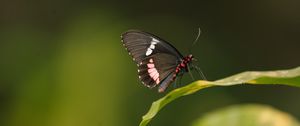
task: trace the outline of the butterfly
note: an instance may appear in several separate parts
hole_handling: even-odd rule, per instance
[[[181,76],[185,73],[190,71],[191,67],[196,68],[191,63],[194,59],[192,53],[184,57],[176,48],[166,41],[152,34],[143,31],[137,30],[128,30],[121,35],[121,40],[123,45],[132,57],[138,68],[138,76],[140,80],[146,87],[151,88],[155,87],[159,85],[158,92],[164,92],[169,85],[179,76]]]

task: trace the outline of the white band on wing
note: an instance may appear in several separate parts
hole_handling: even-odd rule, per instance
[[[154,49],[155,49],[155,45],[159,42],[157,39],[153,38],[152,39],[150,46],[147,48],[146,55],[147,56],[151,55]]]

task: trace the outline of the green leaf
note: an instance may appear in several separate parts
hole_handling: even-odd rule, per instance
[[[161,109],[166,105],[172,101],[182,96],[188,95],[196,92],[204,88],[215,86],[228,86],[240,84],[276,84],[287,85],[291,86],[300,87],[300,67],[295,68],[287,70],[265,71],[253,71],[243,72],[226,78],[214,81],[209,81],[199,80],[180,88],[178,88],[170,92],[166,95],[160,99],[152,103],[152,105],[150,109],[147,114],[143,116],[141,123],[140,121],[140,126],[146,126],[151,120],[159,111]]]
[[[248,104],[244,105],[235,105],[217,110],[206,114],[200,118],[193,122],[191,126],[299,126],[300,124],[295,118],[288,114],[284,112],[277,110],[276,109],[269,106],[264,105],[252,104]]]

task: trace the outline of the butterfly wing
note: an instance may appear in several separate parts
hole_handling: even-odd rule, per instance
[[[143,63],[139,64],[138,69],[139,78],[144,85],[150,88],[152,88],[161,83],[164,81],[165,81],[166,77],[175,71],[177,64],[177,58],[174,56],[164,53],[157,53],[153,55],[145,58],[142,62]]]
[[[144,58],[155,54],[158,53],[165,53],[176,56],[176,57],[181,58],[183,57],[176,48],[175,49],[172,45],[158,37],[149,33],[137,30],[129,30],[121,35],[122,41],[124,46],[132,57],[133,57],[133,59],[136,63],[140,63]]]
[[[177,49],[167,42],[156,36],[142,31],[134,30],[130,30],[122,34],[122,40],[123,44],[133,59],[137,64],[138,68],[139,78],[146,87],[152,88],[159,84],[165,84],[164,88],[162,91],[166,88],[169,83],[171,83],[174,78],[169,77],[175,75],[175,70],[178,64],[182,60],[182,56]]]

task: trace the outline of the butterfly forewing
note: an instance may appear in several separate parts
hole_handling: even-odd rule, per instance
[[[167,53],[175,56],[179,58],[181,58],[183,57],[176,48],[175,49],[172,45],[158,37],[149,33],[141,31],[135,30],[130,30],[126,32],[121,35],[123,44],[129,53],[133,58],[133,60],[139,63],[146,57],[152,55],[156,53]]]

